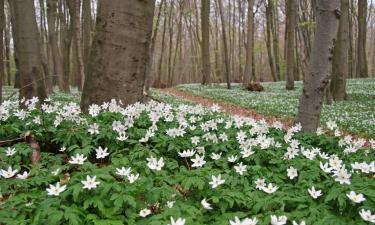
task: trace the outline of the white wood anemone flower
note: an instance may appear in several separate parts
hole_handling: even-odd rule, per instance
[[[96,176],[90,177],[88,174],[86,177],[86,180],[82,180],[81,182],[84,186],[83,185],[83,189],[87,189],[89,190],[97,188],[97,184],[98,185],[101,183],[96,181]]]
[[[11,178],[16,175],[16,173],[19,171],[15,169],[14,171],[10,165],[7,170],[0,170],[0,175],[7,179],[10,178]]]
[[[186,220],[183,218],[178,218],[175,220],[172,216],[170,219],[171,223],[167,225],[185,225]]]
[[[205,198],[201,201],[201,205],[202,205],[204,209],[210,210],[213,209],[210,203],[209,204]]]
[[[322,191],[320,190],[316,190],[314,186],[313,186],[309,189],[308,190],[308,191],[311,197],[315,199],[316,199],[322,195]]]
[[[233,219],[235,220],[229,220],[230,225],[255,225],[259,222],[258,221],[256,218],[250,219],[251,218],[246,218],[242,219],[242,222],[237,216]]]
[[[69,162],[70,164],[83,165],[85,161],[88,158],[86,157],[82,154],[77,154],[74,156],[72,156],[70,161]]]
[[[59,182],[57,182],[55,186],[51,184],[50,183],[49,188],[46,189],[48,195],[57,196],[59,196],[59,194],[66,190],[66,185],[62,185],[61,187]]]
[[[358,194],[353,191],[350,191],[349,195],[348,193],[347,196],[348,198],[355,203],[360,203],[366,200],[367,199],[363,196],[364,195],[360,193]]]
[[[215,188],[219,186],[220,185],[225,183],[225,180],[221,178],[221,174],[219,174],[216,178],[213,174],[212,177],[212,181],[209,182],[209,183],[211,186],[211,188]]]

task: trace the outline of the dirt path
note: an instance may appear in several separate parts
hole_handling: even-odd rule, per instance
[[[220,106],[222,111],[223,111],[230,115],[235,115],[254,118],[254,119],[259,120],[264,119],[270,124],[277,120],[283,123],[285,127],[290,127],[293,123],[292,119],[283,119],[275,117],[270,116],[266,116],[259,114],[253,110],[249,109],[233,104],[221,101],[215,101],[211,99],[203,97],[193,95],[189,93],[177,90],[174,88],[168,88],[164,89],[157,89],[161,92],[172,95],[178,98],[190,101],[194,103],[200,104],[206,107],[211,107],[214,103]]]

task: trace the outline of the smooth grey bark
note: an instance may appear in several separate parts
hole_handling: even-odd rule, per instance
[[[210,4],[210,0],[202,0],[201,13],[201,17],[202,37],[201,47],[202,55],[202,85],[205,85],[210,83],[210,75],[211,71],[210,60],[210,45],[209,24]]]
[[[329,78],[332,55],[339,25],[340,5],[340,0],[317,0],[317,19],[316,32],[313,45],[309,67],[309,73],[304,77],[303,91],[300,99],[298,113],[296,120],[297,122],[301,123],[303,131],[315,132],[319,125],[320,119],[320,114],[322,109],[324,93],[326,87],[329,82]]]
[[[82,30],[80,16],[80,0],[69,0],[67,1],[68,5],[71,19],[74,49],[73,48],[73,53],[75,53],[73,58],[76,69],[75,74],[74,72],[75,77],[74,82],[76,86],[77,86],[79,90],[82,90],[84,82],[84,78],[85,74],[84,69],[83,52],[82,43]]]
[[[230,65],[228,49],[227,38],[225,23],[225,20],[223,11],[222,0],[218,0],[218,3],[221,20],[222,28],[222,32],[223,38],[222,36],[223,41],[224,51],[224,55],[225,73],[225,78],[228,90],[229,89],[231,89],[230,78]]]
[[[358,0],[358,9],[357,18],[358,26],[357,47],[357,55],[356,76],[359,77],[368,77],[368,71],[366,53],[366,45],[367,25],[366,21],[367,17],[367,7],[368,9],[367,3],[368,5],[367,0]]]
[[[253,67],[252,69],[253,64],[252,59],[253,61],[253,50],[254,52],[253,45],[254,40],[253,37],[254,16],[253,12],[254,0],[248,0],[247,30],[247,34],[246,55],[246,59],[244,76],[243,81],[243,85],[245,86],[252,81],[252,73]]]
[[[48,31],[48,35],[51,52],[53,64],[53,75],[55,79],[57,79],[58,86],[60,90],[60,91],[64,91],[64,72],[60,51],[58,45],[58,41],[56,28],[57,20],[56,22],[57,16],[57,0],[49,0],[47,3],[47,13]]]
[[[152,0],[147,1],[131,0],[126,1],[120,0],[98,0],[98,6],[95,35],[90,55],[89,70],[86,77],[82,95],[81,107],[84,111],[88,110],[89,105],[94,103],[99,104],[112,99],[121,100],[124,105],[135,103],[143,99],[143,91],[149,58],[149,48],[151,36],[155,2]]]
[[[0,104],[2,101],[2,92],[3,80],[5,83],[5,79],[4,60],[4,50],[3,45],[4,47],[3,39],[4,41],[3,36],[5,24],[4,4],[4,0],[0,0]]]
[[[295,26],[296,12],[295,1],[293,0],[286,0],[287,13],[286,14],[286,31],[287,29],[286,36],[286,42],[285,46],[286,52],[286,89],[289,90],[293,90],[294,88],[294,81],[295,77],[294,72],[295,68],[295,54],[294,56],[295,48]]]
[[[92,25],[91,8],[91,0],[83,0],[82,3],[82,10],[83,14],[82,18],[83,18],[82,24],[83,28],[83,55],[84,68],[84,72],[87,73],[89,61],[89,57],[91,44],[91,34],[92,28],[91,23]]]
[[[157,35],[158,35],[159,25],[160,23],[163,6],[166,8],[166,6],[164,6],[165,0],[161,0],[159,7],[158,13],[156,19],[156,23],[153,29],[152,34],[151,42],[149,51],[150,57],[149,55],[150,59],[148,66],[146,74],[145,84],[144,91],[147,95],[152,84],[153,80],[152,74],[153,58],[155,50]],[[162,46],[164,45],[164,38],[166,37],[163,37],[163,41]]]
[[[345,100],[346,96],[346,79],[349,73],[349,12],[349,0],[341,0],[341,14],[338,33],[333,55],[332,75],[331,80],[331,87],[330,85],[332,97],[334,101],[341,101]]]
[[[36,21],[34,1],[14,0],[13,5],[14,18],[15,22],[14,33],[15,33],[16,53],[18,59],[19,67],[20,88],[19,98],[31,99],[34,96],[38,96],[42,100],[46,98],[46,91],[44,71],[42,65],[41,57],[40,36]]]

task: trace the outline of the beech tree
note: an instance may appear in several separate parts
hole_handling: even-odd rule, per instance
[[[341,13],[338,32],[337,36],[337,40],[334,48],[333,57],[332,73],[331,82],[331,86],[330,86],[332,97],[334,101],[341,101],[345,100],[346,96],[346,79],[349,73],[349,61],[348,63],[349,57],[348,58],[349,50],[349,0],[341,0]]]
[[[247,29],[247,35],[246,54],[245,73],[244,71],[243,85],[246,85],[254,79],[252,75],[253,57],[253,50],[254,52],[253,46],[254,38],[253,34],[254,16],[253,12],[254,0],[248,0],[248,8]]]
[[[303,92],[300,99],[297,118],[297,122],[301,123],[303,131],[315,132],[319,124],[321,111],[323,103],[324,92],[329,80],[330,69],[333,51],[339,25],[340,9],[340,0],[317,0],[317,19],[316,32],[314,40],[309,68],[309,73],[304,77]]]
[[[3,51],[4,53],[3,44],[3,33],[5,24],[4,5],[4,0],[0,0],[0,104],[2,101],[2,87],[5,76],[4,65],[3,60],[4,62],[4,56]]]
[[[14,31],[15,51],[17,56],[19,68],[19,75],[20,85],[19,98],[29,99],[37,95],[42,100],[46,98],[45,75],[42,67],[40,37],[36,21],[34,1],[14,0],[11,5],[13,8],[12,12],[14,13]]]
[[[294,76],[295,62],[295,23],[296,13],[295,0],[286,0],[286,6],[287,10],[286,15],[286,46],[285,44],[286,52],[286,89],[289,90],[293,90],[294,88],[294,82],[295,74]]]
[[[367,7],[368,9],[367,3],[368,5],[367,0],[358,0],[358,7],[357,20],[358,24],[357,51],[357,60],[356,73],[357,77],[367,77],[368,75],[367,59],[366,54],[366,45],[367,25],[366,21],[367,17]]]
[[[203,71],[202,78],[202,84],[204,85],[210,83],[210,75],[211,71],[210,64],[210,46],[209,48],[210,43],[209,26],[210,4],[210,0],[202,0],[201,15],[202,36],[202,48],[201,46],[202,54],[202,73]]]
[[[95,34],[93,40],[88,71],[85,81],[82,95],[81,106],[84,111],[87,111],[90,104],[96,103],[100,104],[113,98],[120,100],[126,105],[142,100],[143,96],[143,90],[149,58],[149,48],[152,30],[153,18],[155,2],[152,0],[145,1],[133,0],[126,1],[120,0],[98,0],[98,7]]]

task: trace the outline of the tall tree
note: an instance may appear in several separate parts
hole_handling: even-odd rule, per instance
[[[71,18],[72,27],[73,33],[72,31],[73,36],[74,50],[75,56],[73,57],[75,60],[76,69],[75,74],[75,84],[78,86],[79,90],[82,90],[84,79],[85,74],[84,71],[83,50],[82,45],[82,29],[80,17],[80,6],[81,1],[79,0],[68,0],[68,5]]]
[[[6,68],[7,80],[7,85],[9,85],[9,87],[12,83],[11,68],[10,64],[11,56],[11,46],[10,48],[11,43],[10,38],[11,40],[11,36],[10,27],[11,29],[10,22],[10,11],[9,7],[8,7],[5,14],[6,20],[6,25],[4,26],[5,32],[4,30],[5,49],[5,53],[6,59],[5,57],[6,62],[5,64]],[[5,0],[4,3],[5,5]]]
[[[125,1],[121,0],[99,0],[98,5],[96,29],[90,57],[89,70],[86,77],[82,95],[81,106],[84,111],[87,111],[90,104],[96,103],[100,104],[114,98],[122,101],[126,105],[139,101],[143,99],[143,91],[149,58],[149,48],[152,30],[153,18],[155,2],[151,0],[146,1],[132,0]]]
[[[254,16],[253,12],[254,0],[248,0],[247,29],[247,35],[246,54],[246,59],[244,77],[243,81],[243,85],[246,85],[251,82],[253,78],[252,75],[252,66],[253,50],[254,52],[253,45],[254,40],[253,38],[253,34]]]
[[[337,36],[337,40],[335,46],[333,56],[332,74],[331,81],[331,87],[330,85],[332,96],[334,101],[341,101],[345,100],[346,96],[346,78],[349,73],[349,61],[348,63],[349,57],[349,25],[349,0],[341,0],[341,15],[339,24],[339,28]]]
[[[34,1],[14,0],[12,5],[14,8],[13,10],[15,23],[14,34],[16,47],[15,49],[19,63],[20,90],[19,97],[20,99],[24,98],[29,99],[37,95],[42,101],[46,96],[46,92],[44,71],[42,67],[41,56],[40,36],[37,25],[35,11]]]
[[[295,74],[294,76],[295,58],[295,54],[294,56],[295,48],[295,23],[296,13],[295,0],[286,0],[286,6],[287,10],[286,15],[286,41],[285,45],[286,53],[286,89],[289,90],[293,90],[294,88],[294,82]]]
[[[144,90],[147,94],[149,91],[149,89],[151,85],[151,83],[153,79],[151,70],[152,70],[153,61],[152,58],[154,55],[156,43],[157,36],[158,34],[159,26],[161,18],[162,11],[165,0],[161,0],[161,1],[158,8],[158,13],[156,19],[156,23],[154,27],[152,32],[152,36],[151,40],[149,53],[150,55],[150,62],[148,65],[147,71],[146,74],[145,86]]]
[[[367,7],[368,9],[367,3],[368,5],[367,0],[358,0],[358,11],[357,15],[358,25],[357,49],[357,60],[356,73],[357,77],[367,77],[368,75],[368,71],[366,53],[366,45],[367,25],[366,21],[367,17]]]
[[[3,47],[4,45],[3,40],[3,36],[5,24],[4,4],[4,0],[0,0],[0,104],[2,101],[2,90],[3,82],[5,77],[4,64],[4,51]]]
[[[320,119],[320,115],[323,103],[324,92],[329,80],[330,68],[332,56],[332,51],[334,48],[335,41],[339,24],[340,6],[340,0],[317,0],[317,27],[310,59],[309,72],[304,78],[303,91],[300,99],[297,121],[301,123],[303,131],[315,132],[319,125]]]
[[[272,17],[273,19],[272,12],[273,8],[269,6],[271,5],[267,3],[266,8],[266,13],[265,11],[266,17],[266,43],[268,58],[269,66],[270,64],[271,75],[273,79],[273,81],[277,81],[278,80],[277,77],[276,64],[275,64],[273,51],[272,44],[272,24],[273,22]],[[274,0],[268,0],[268,2],[272,2]]]
[[[82,11],[83,17],[82,15],[83,21],[82,20],[83,32],[83,36],[82,34],[83,40],[83,55],[84,69],[85,73],[87,72],[88,68],[89,57],[91,44],[91,36],[92,26],[91,7],[91,0],[82,0]]]
[[[58,88],[59,86],[60,91],[66,92],[66,87],[70,84],[65,84],[64,74],[63,66],[62,64],[60,51],[58,45],[57,28],[56,30],[57,18],[57,0],[51,0],[47,1],[47,12],[48,32],[49,44],[51,51],[53,66],[53,72],[54,78],[57,78]]]
[[[202,85],[206,85],[206,84],[210,83],[210,75],[211,71],[210,60],[210,40],[209,29],[210,7],[210,0],[202,0],[201,13],[201,17],[202,37],[202,48],[201,46],[202,54],[202,81]]]
[[[230,65],[228,49],[227,36],[225,24],[225,20],[224,16],[222,0],[217,0],[218,2],[219,9],[221,20],[222,29],[222,33],[223,37],[222,36],[223,41],[224,51],[224,55],[225,73],[225,79],[227,84],[227,88],[230,89],[231,89],[230,78]]]

